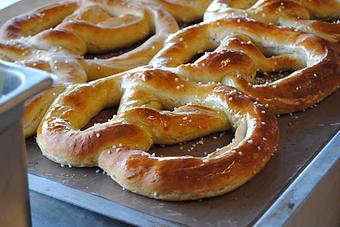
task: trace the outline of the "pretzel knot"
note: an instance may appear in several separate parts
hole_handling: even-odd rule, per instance
[[[309,33],[312,33],[328,41],[328,44],[340,54],[340,3],[336,0],[301,0],[297,1],[293,0],[230,0],[215,0],[210,5],[204,15],[204,21],[209,21],[221,18],[240,17],[248,17],[264,23],[270,23],[289,27]]]
[[[61,95],[49,109],[38,129],[37,142],[44,155],[55,162],[77,166],[99,166],[111,176],[117,183],[133,192],[154,198],[168,200],[185,200],[216,196],[237,188],[257,173],[271,157],[278,144],[278,128],[276,118],[261,105],[235,89],[222,85],[201,85],[182,79],[177,75],[165,70],[144,68],[76,86]],[[179,157],[156,157],[146,152],[154,144],[174,144],[228,129],[236,130],[235,137],[231,143],[204,157],[183,156]],[[82,130],[89,120],[104,108],[116,105],[120,105],[117,114],[109,121]]]
[[[154,5],[137,3],[121,0],[83,0],[81,1],[71,1],[49,5],[25,15],[16,17],[8,21],[1,29],[0,58],[8,61],[12,61],[51,72],[57,75],[59,80],[56,86],[37,96],[27,103],[24,115],[24,128],[26,136],[34,133],[44,113],[55,97],[63,91],[65,87],[70,84],[81,83],[110,75],[147,64],[152,57],[163,47],[164,41],[169,34],[178,30],[178,26],[174,18],[164,10]],[[91,53],[103,53],[128,47],[144,40],[147,40],[137,48],[123,54],[106,59],[86,59],[82,56]]]
[[[320,101],[333,92],[340,86],[340,61],[336,53],[327,47],[323,40],[313,35],[285,28],[268,25],[245,18],[236,18],[232,19],[222,19],[185,28],[168,39],[164,48],[149,62],[156,67],[165,67],[177,74],[196,82],[213,83],[220,82],[235,87],[263,103],[267,104],[272,111],[278,113],[284,113],[302,110]],[[192,63],[187,63],[198,54],[203,53],[209,51]],[[266,77],[274,72],[282,73],[276,78]],[[282,72],[295,71],[284,77]],[[261,72],[266,75],[257,75],[257,72]]]

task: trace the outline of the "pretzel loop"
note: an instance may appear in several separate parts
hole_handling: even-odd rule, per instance
[[[262,168],[272,155],[277,146],[278,132],[276,119],[260,103],[255,103],[246,96],[234,89],[221,85],[199,85],[182,79],[175,74],[165,70],[144,68],[102,79],[72,88],[60,96],[50,108],[38,130],[37,142],[44,155],[56,162],[78,166],[99,166],[111,176],[117,183],[131,191],[154,198],[168,200],[183,200],[203,198],[219,195],[234,189],[247,181]],[[153,143],[171,144],[185,141],[227,129],[236,129],[235,138],[232,143],[202,158],[189,156],[177,157],[155,157],[147,152]],[[119,104],[118,114],[107,122],[95,125],[83,130],[84,125],[103,108]]]
[[[322,40],[312,35],[288,29],[268,25],[245,18],[237,18],[233,19],[222,19],[185,28],[168,39],[165,47],[149,62],[156,67],[165,67],[177,74],[197,82],[221,82],[235,87],[268,105],[271,110],[277,113],[284,113],[302,110],[318,102],[336,90],[340,85],[339,58]],[[289,75],[280,79],[263,83],[257,80],[256,72],[270,73],[295,70]],[[192,63],[187,63],[197,54],[203,53],[210,50]]]
[[[314,0],[302,0],[298,1],[290,0],[253,0],[249,1],[221,0],[215,0],[210,5],[204,15],[204,21],[210,21],[222,18],[247,17],[265,23],[281,25],[289,27],[309,33],[314,34],[328,41],[334,50],[340,53],[340,27],[339,20],[333,23],[327,21],[332,20],[338,20],[340,16],[340,3],[335,0],[326,0],[322,1]]]
[[[178,26],[174,18],[161,8],[148,4],[133,3],[123,0],[108,1],[104,0],[83,0],[81,1],[69,1],[50,5],[27,14],[12,19],[3,25],[0,32],[0,58],[6,60],[48,71],[57,75],[59,80],[56,86],[37,96],[26,104],[24,116],[24,130],[26,136],[34,134],[43,115],[50,104],[69,84],[81,83],[110,75],[144,65],[163,47],[164,41],[169,34],[178,30]],[[130,46],[140,41],[144,41],[140,46],[124,54],[106,59],[84,59],[84,55],[88,53],[103,53]]]

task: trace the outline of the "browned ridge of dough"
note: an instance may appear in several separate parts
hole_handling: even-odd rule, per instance
[[[157,0],[136,0],[138,1],[156,4],[157,5],[159,5],[168,11],[171,15],[175,17],[178,22],[182,24],[184,23],[187,24],[194,23],[203,19],[204,12],[212,1],[213,0]]]
[[[326,40],[329,45],[340,55],[340,2],[336,0],[283,0],[214,0],[205,12],[204,21],[210,21],[221,18],[247,17],[264,23],[281,25],[316,35]]]
[[[165,40],[171,34],[179,29],[175,19],[165,10],[157,6],[145,3],[132,2],[125,0],[72,0],[49,5],[20,16],[15,17],[4,24],[0,30],[0,59],[17,63],[47,71],[57,75],[58,80],[55,86],[28,101],[24,113],[24,132],[26,137],[35,134],[36,129],[48,107],[59,94],[63,92],[68,85],[86,82],[148,64],[149,60],[162,48]],[[112,52],[118,49],[124,49],[129,51],[104,59],[84,59],[84,55]],[[128,48],[135,45],[135,49]]]
[[[165,47],[149,62],[155,67],[163,67],[183,77],[197,82],[208,83],[223,83],[234,87],[267,105],[274,113],[287,113],[303,110],[319,102],[339,88],[340,84],[340,60],[338,55],[320,38],[314,35],[282,27],[271,25],[245,18],[226,18],[210,22],[206,22],[185,28],[173,35],[167,41]],[[272,73],[276,74],[282,72],[293,72],[274,81],[268,81],[259,84],[259,79],[256,75]],[[188,63],[195,55],[207,52],[192,63]]]
[[[37,142],[45,156],[58,163],[75,166],[99,166],[123,187],[133,192],[153,198],[173,201],[198,199],[220,195],[239,187],[250,179],[262,169],[277,148],[279,131],[276,119],[264,106],[233,88],[223,85],[200,85],[183,79],[170,71],[148,67],[134,70],[73,87],[58,97],[48,111],[38,129]],[[147,152],[152,144],[171,144],[183,142],[228,129],[235,129],[235,137],[231,143],[204,157],[183,156],[177,157],[155,157]],[[89,121],[103,109],[115,105],[119,106],[117,113],[111,120],[82,129]]]

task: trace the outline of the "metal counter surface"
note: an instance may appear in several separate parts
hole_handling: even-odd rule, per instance
[[[85,227],[101,227],[114,226],[125,227],[129,225],[123,223],[101,215],[92,212],[70,204],[52,198],[41,194],[36,192],[30,191],[30,198],[31,212],[32,226],[37,227],[79,227],[77,226]]]
[[[279,118],[280,129],[280,143],[278,152],[261,172],[249,182],[233,192],[219,197],[197,201],[183,202],[167,202],[150,199],[125,191],[118,185],[96,168],[73,168],[63,167],[50,161],[42,156],[33,138],[27,140],[29,174],[33,176],[39,176],[43,178],[34,177],[36,184],[30,186],[39,191],[39,179],[43,179],[44,182],[52,182],[53,186],[46,186],[41,192],[65,201],[71,202],[96,212],[102,213],[108,216],[134,224],[138,224],[138,219],[133,218],[137,215],[148,221],[159,223],[163,220],[169,221],[169,224],[180,224],[200,226],[228,226],[252,224],[264,213],[289,185],[293,180],[339,130],[340,126],[339,112],[340,100],[340,90],[314,108],[292,115],[283,116]],[[205,151],[210,151],[229,142],[232,135],[226,132],[221,138],[218,133],[215,140],[213,134],[205,139],[205,144],[190,153],[192,155],[201,155]],[[150,151],[158,154],[175,154],[179,151],[178,146],[158,147]],[[63,197],[58,191],[60,184],[66,194],[69,188],[78,200]],[[106,204],[107,200],[114,207],[119,207],[119,209],[105,210],[100,206],[102,202]],[[127,208],[132,211],[130,216],[122,218],[120,209]],[[88,200],[93,200],[94,206],[88,203]],[[98,197],[98,203],[95,202]]]

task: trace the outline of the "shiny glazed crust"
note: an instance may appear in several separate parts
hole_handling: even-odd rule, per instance
[[[75,86],[59,96],[48,111],[38,129],[37,142],[45,156],[58,163],[76,166],[99,166],[123,187],[133,192],[153,198],[167,200],[190,200],[220,195],[239,187],[261,170],[276,150],[278,143],[278,126],[275,117],[262,105],[233,88],[223,85],[201,85],[182,79],[175,74],[165,70],[157,69],[142,68],[105,78],[86,84]],[[171,144],[185,141],[227,129],[235,129],[235,137],[231,143],[202,158],[189,156],[175,157],[156,157],[146,152],[154,144]],[[82,130],[89,120],[103,109],[113,105],[119,105],[118,113],[110,121]]]
[[[169,70],[191,80],[206,83],[211,82],[215,83],[220,82],[235,87],[256,99],[268,105],[271,110],[276,113],[285,113],[303,110],[321,101],[337,89],[340,85],[340,63],[339,58],[335,52],[327,46],[323,40],[313,35],[289,29],[266,24],[245,18],[235,18],[231,19],[222,19],[188,27],[171,36],[167,41],[165,47],[149,62],[156,67],[165,67]],[[281,79],[263,84],[255,84],[256,71],[267,73],[293,70],[291,74]],[[212,51],[201,56],[193,63],[186,63],[198,53],[203,53],[207,51]]]
[[[164,10],[157,6],[148,4],[132,3],[122,0],[82,0],[80,1],[67,1],[49,5],[26,14],[14,18],[5,23],[0,30],[0,58],[5,60],[51,72],[57,75],[59,80],[57,85],[27,102],[24,117],[24,130],[26,136],[33,135],[43,115],[53,100],[70,84],[81,83],[110,75],[144,65],[163,47],[164,40],[172,33],[179,29],[175,19]],[[148,39],[142,44],[129,52],[107,59],[84,59],[83,56],[87,53],[103,53],[130,46],[144,39]]]
[[[208,8],[204,16],[204,21],[210,21],[221,18],[245,17],[254,19],[261,22],[269,24],[275,24],[293,28],[305,32],[314,34],[326,40],[333,49],[340,53],[340,2],[336,0],[283,0],[214,0]],[[336,22],[327,22],[333,20]]]
[[[202,20],[205,11],[209,5],[212,1],[213,0],[159,0],[137,0],[139,1],[157,4],[158,5],[160,5],[173,15],[176,19],[178,21],[182,23],[191,23],[196,22]]]

